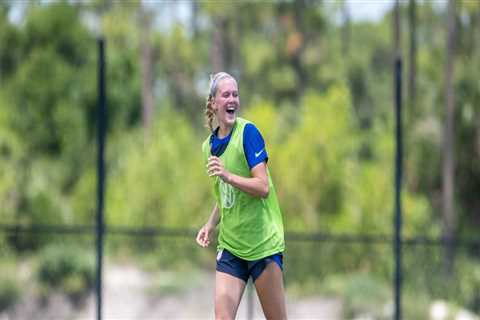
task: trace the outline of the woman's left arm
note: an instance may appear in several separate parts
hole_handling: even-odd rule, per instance
[[[266,166],[266,162],[261,162],[251,169],[251,177],[244,177],[231,173],[225,169],[220,158],[213,156],[208,158],[207,169],[207,173],[211,176],[217,176],[227,183],[255,197],[267,198],[269,193],[269,185]]]

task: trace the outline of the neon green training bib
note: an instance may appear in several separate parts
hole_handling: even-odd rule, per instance
[[[236,256],[249,261],[260,259],[284,251],[285,246],[282,217],[274,186],[267,166],[267,172],[269,184],[269,194],[267,198],[254,197],[236,188],[217,177],[213,177],[213,191],[220,213],[218,244],[218,250],[226,249]],[[220,157],[226,169],[233,174],[245,177],[252,177],[244,152],[243,143],[243,131],[246,124],[251,122],[237,117],[229,143],[225,151]],[[210,156],[210,137],[208,137],[202,145],[205,164]]]

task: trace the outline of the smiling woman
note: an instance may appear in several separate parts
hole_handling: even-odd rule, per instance
[[[237,81],[235,79],[226,73],[220,73],[212,79],[212,83],[209,95],[209,99],[212,103],[210,105],[216,117],[219,124],[219,131],[218,133],[220,138],[228,135],[235,122],[236,112],[240,106]]]
[[[213,131],[213,121],[216,115],[219,125],[220,123],[220,136],[226,136],[230,130],[228,127],[232,127],[235,119],[235,112],[239,109],[240,105],[237,82],[234,78],[225,72],[221,72],[212,77],[209,94],[207,100],[206,114],[207,118],[207,124],[211,131]],[[221,90],[218,90],[220,82],[222,83]],[[230,115],[227,120],[226,114]],[[223,106],[223,108],[218,108],[219,106]]]
[[[214,230],[219,224],[218,248],[215,290],[215,314],[217,319],[234,319],[248,279],[252,276],[266,319],[286,319],[286,313],[282,272],[283,268],[284,235],[282,217],[275,191],[267,165],[268,157],[263,138],[259,131],[253,123],[237,116],[240,109],[240,102],[237,81],[226,72],[220,72],[211,78],[205,113],[211,133],[202,146],[207,173],[212,179],[216,203],[207,222],[199,231],[196,240],[201,247],[208,247]],[[218,127],[212,127],[215,119]]]

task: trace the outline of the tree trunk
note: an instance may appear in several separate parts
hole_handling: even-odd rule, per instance
[[[199,3],[196,1],[191,1],[191,15],[192,13],[191,26],[192,30],[193,38],[196,39],[198,35],[198,19],[199,7]]]
[[[211,50],[211,61],[212,65],[213,73],[216,73],[224,70],[225,65],[224,64],[224,46],[223,39],[224,41],[223,33],[224,23],[223,18],[217,16],[214,20],[213,43]]]
[[[305,12],[309,9],[305,0],[295,0],[293,4],[294,16],[295,27],[296,31],[300,33],[302,41],[299,47],[293,54],[291,58],[291,64],[296,74],[298,82],[298,88],[296,91],[296,100],[298,101],[303,95],[304,90],[308,82],[307,74],[302,62],[301,56],[305,48],[306,36],[307,36],[306,31],[304,17],[305,19]]]
[[[344,57],[348,57],[349,53],[350,46],[351,32],[351,22],[350,13],[345,1],[343,1],[342,6],[342,18],[343,22],[342,31],[342,53]]]
[[[416,0],[410,0],[409,5],[409,16],[410,38],[410,45],[409,52],[410,58],[408,82],[408,97],[409,103],[410,115],[408,123],[411,123],[411,120],[413,120],[414,111],[416,110],[415,106],[416,98],[416,65],[417,45],[417,41],[416,26],[417,22],[416,17]]]
[[[474,44],[473,53],[474,59],[479,59],[480,57],[480,6],[477,11],[473,15],[473,19],[472,19],[474,22],[472,26],[472,32],[474,39]]]
[[[455,0],[449,0],[448,5],[448,22],[446,50],[445,79],[445,97],[446,109],[443,138],[442,189],[443,219],[443,236],[448,241],[445,249],[444,262],[445,271],[449,276],[453,271],[454,246],[452,241],[455,235],[456,223],[457,220],[454,205],[455,165],[454,117],[455,113],[455,100],[453,84],[454,68],[455,33],[456,33],[455,20]]]
[[[150,134],[152,120],[154,108],[153,83],[153,66],[151,42],[150,36],[151,32],[151,25],[152,17],[142,6],[140,9],[140,27],[141,65],[142,97],[142,102],[143,110],[142,110],[144,133],[144,143],[148,142]]]
[[[394,9],[394,18],[393,22],[394,26],[393,29],[394,35],[394,57],[401,55],[401,33],[400,12],[400,5],[399,0],[395,0]]]

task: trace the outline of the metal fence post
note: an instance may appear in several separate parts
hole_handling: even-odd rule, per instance
[[[103,215],[104,203],[105,176],[104,159],[104,153],[106,126],[106,108],[105,85],[105,40],[101,38],[97,40],[98,46],[98,96],[97,119],[97,136],[98,140],[97,169],[97,204],[96,227],[96,247],[97,251],[96,270],[96,292],[97,314],[97,319],[102,320],[102,281],[103,247],[104,225],[104,219]]]

